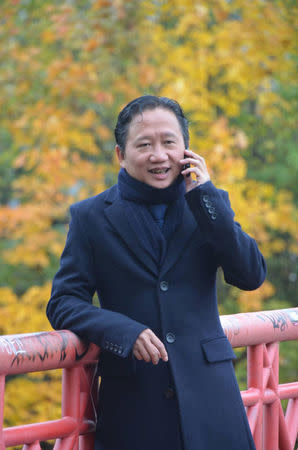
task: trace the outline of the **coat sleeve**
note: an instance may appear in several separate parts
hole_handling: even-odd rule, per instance
[[[187,193],[185,197],[192,212],[200,228],[203,232],[212,246],[217,260],[218,266],[222,267],[226,282],[244,290],[253,290],[258,288],[264,281],[266,274],[266,263],[254,239],[253,239],[242,230],[240,224],[234,221],[234,213],[231,208],[227,191],[216,189],[210,180]]]
[[[84,231],[80,218],[80,212],[75,204],[71,208],[71,219],[65,247],[61,257],[60,267],[53,280],[51,297],[47,307],[47,316],[54,329],[68,329],[85,339],[96,344],[102,348],[124,358],[128,356],[139,334],[148,327],[120,313],[97,307],[92,304],[92,299],[96,289],[94,259],[92,247]]]

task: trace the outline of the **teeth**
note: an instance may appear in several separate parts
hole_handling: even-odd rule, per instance
[[[167,169],[162,169],[164,170],[152,170],[150,171],[156,174],[166,173],[167,171]]]

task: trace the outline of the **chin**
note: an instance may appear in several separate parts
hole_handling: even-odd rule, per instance
[[[164,189],[170,186],[173,182],[174,181],[163,180],[161,181],[157,181],[149,183],[148,184],[155,188]]]

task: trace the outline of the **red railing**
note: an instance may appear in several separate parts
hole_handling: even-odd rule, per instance
[[[247,347],[247,379],[248,389],[241,392],[242,398],[247,410],[247,415],[257,450],[293,450],[295,445],[298,432],[298,382],[279,384],[279,341],[298,340],[298,308],[222,316],[221,321],[226,334],[233,347]],[[288,403],[285,416],[280,401],[288,399]]]
[[[100,350],[95,345],[82,342],[77,336],[68,331],[50,332],[4,336],[0,336],[0,450],[13,446],[24,444],[23,450],[40,450],[40,441],[56,439],[55,450],[92,450],[96,418],[96,403],[97,381],[95,377],[96,365]],[[298,382],[279,384],[278,378],[279,370],[279,341],[298,340],[298,308],[289,309],[222,316],[221,321],[224,329],[233,347],[247,347],[247,367],[248,389],[241,393],[254,439],[258,450],[294,450],[298,429]],[[20,426],[3,429],[3,417],[5,382],[6,375],[10,375],[48,370],[63,368],[62,383],[62,419]],[[281,403],[281,399],[289,399],[285,416]]]

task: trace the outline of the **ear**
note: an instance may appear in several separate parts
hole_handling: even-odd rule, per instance
[[[124,168],[125,166],[125,158],[118,144],[115,146],[115,150],[120,166]]]

